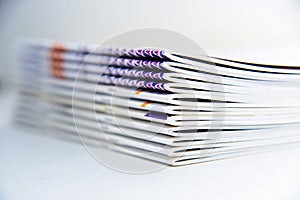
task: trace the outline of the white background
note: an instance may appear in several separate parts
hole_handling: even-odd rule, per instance
[[[164,199],[294,199],[300,199],[300,149],[294,149],[238,158],[215,162],[178,168],[170,168],[152,174],[140,175],[134,175],[122,174],[102,166],[89,155],[82,146],[75,144],[13,130],[6,125],[11,113],[8,109],[11,105],[10,100],[5,93],[0,96],[1,109],[0,142],[0,199],[8,200],[21,199]],[[108,1],[96,0],[74,1],[58,0],[46,1],[34,0],[12,1],[0,1],[0,80],[8,87],[11,82],[10,76],[13,72],[12,45],[19,36],[50,38],[65,41],[71,41],[93,43],[100,43],[117,34],[139,28],[162,28],[176,31],[189,37],[195,41],[207,51],[245,48],[270,47],[296,47],[300,47],[300,2],[296,0],[263,0],[241,1],[237,0],[223,1],[206,0],[202,1],[161,1],[157,0],[147,1]]]

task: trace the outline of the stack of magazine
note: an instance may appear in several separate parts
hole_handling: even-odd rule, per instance
[[[106,148],[157,162],[175,166],[210,161],[295,146],[300,144],[300,66],[285,66],[251,63],[203,55],[194,56],[162,49],[144,48],[120,48],[72,43],[59,43],[51,41],[40,40],[29,42],[22,46],[20,57],[20,75],[18,79],[18,101],[16,109],[15,121],[28,127],[34,127],[43,133],[79,137],[87,145],[105,144]]]

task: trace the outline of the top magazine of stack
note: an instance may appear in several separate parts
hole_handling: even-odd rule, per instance
[[[59,43],[47,40],[35,40],[26,43],[21,49],[19,85],[19,98],[15,118],[17,123],[45,130],[50,133],[55,133],[79,135],[92,143],[96,141],[105,143],[107,148],[173,166],[210,161],[300,145],[300,139],[300,65],[270,64],[236,60],[215,56],[199,55],[195,56],[163,49],[147,48],[121,48],[72,43]]]

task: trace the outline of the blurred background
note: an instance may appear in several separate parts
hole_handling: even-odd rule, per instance
[[[261,54],[263,58],[283,60],[285,64],[300,59],[300,0],[253,0],[249,1],[233,0],[177,0],[153,0],[149,1],[135,0],[120,1],[112,0],[86,0],[82,1],[54,0],[0,0],[0,111],[2,118],[0,118],[0,199],[104,199],[114,197],[118,199],[138,199],[149,198],[180,199],[207,197],[204,199],[299,199],[300,177],[300,161],[294,157],[299,156],[299,149],[273,154],[260,155],[248,158],[238,158],[226,161],[165,170],[152,174],[141,176],[134,176],[113,171],[102,166],[91,157],[82,146],[48,139],[11,131],[7,126],[11,113],[7,108],[12,106],[8,93],[12,91],[16,69],[16,45],[18,40],[23,37],[52,39],[60,41],[99,44],[112,37],[124,32],[142,28],[160,28],[175,31],[188,37],[198,43],[208,54],[227,55],[244,52],[247,59]],[[292,59],[288,58],[292,53]]]
[[[128,31],[141,28],[162,28],[178,32],[190,38],[199,44],[205,51],[214,53],[230,49],[254,49],[258,47],[276,48],[283,52],[287,49],[297,49],[300,53],[300,0],[254,0],[250,1],[228,0],[224,1],[208,0],[194,1],[190,0],[180,1],[168,0],[162,1],[158,0],[146,1],[133,0],[123,1],[113,0],[109,1],[95,0],[75,1],[61,0],[43,1],[35,0],[0,0],[0,79],[3,87],[8,87],[11,83],[10,78],[14,69],[13,59],[14,45],[19,37],[47,38],[58,40],[99,44],[115,35]]]

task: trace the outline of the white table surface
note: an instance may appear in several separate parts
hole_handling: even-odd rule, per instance
[[[10,113],[11,101],[5,93],[0,96],[1,111],[0,134],[0,199],[3,200],[66,199],[182,199],[264,199],[281,200],[300,199],[300,148],[285,150],[206,163],[174,168],[168,168],[149,174],[135,175],[117,172],[102,165],[93,158],[81,145],[36,134],[25,133],[24,131],[12,129],[8,124]]]

